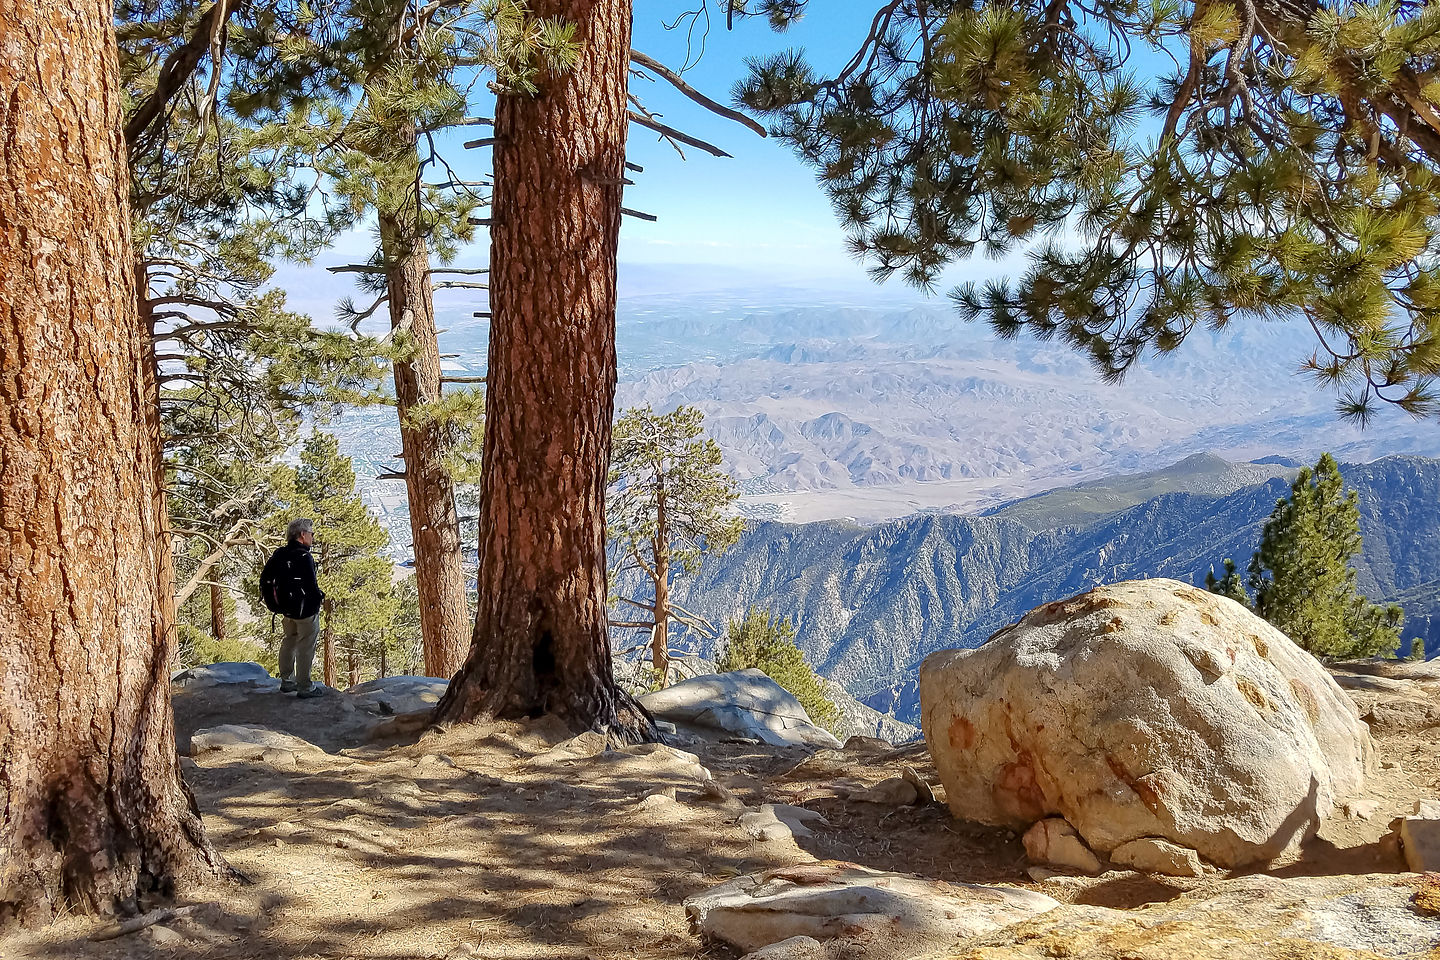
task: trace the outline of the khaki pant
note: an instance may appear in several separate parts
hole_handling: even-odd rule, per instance
[[[301,619],[283,618],[283,634],[279,654],[279,672],[282,682],[294,682],[297,686],[297,692],[309,690],[312,686],[311,673],[319,635],[319,612],[313,616]]]

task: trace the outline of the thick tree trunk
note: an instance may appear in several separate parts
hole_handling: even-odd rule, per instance
[[[393,364],[418,591],[425,670],[428,675],[448,678],[461,668],[468,648],[466,635],[469,624],[453,481],[443,460],[447,452],[446,436],[438,426],[414,421],[410,414],[419,406],[441,399],[441,369],[426,242],[390,215],[379,216],[382,251],[385,261],[392,329],[406,333],[396,341],[405,344],[411,357]]]
[[[604,508],[615,384],[616,257],[624,166],[631,0],[536,0],[529,9],[534,18],[556,17],[577,25],[581,54],[571,72],[542,80],[536,97],[502,93],[496,108],[490,298],[492,311],[479,532],[478,610],[472,646],[464,668],[437,708],[437,718],[452,720],[556,714],[576,729],[603,729],[631,739],[655,737],[652,721],[614,682],[608,637]]]
[[[322,643],[322,671],[324,684],[328,687],[335,688],[337,672],[336,653],[332,623],[333,611],[333,602],[328,598],[322,601],[323,618]]]
[[[0,272],[0,410],[0,556],[5,572],[0,587],[0,889],[0,922],[44,920],[66,910],[125,910],[146,892],[169,893],[179,883],[226,871],[178,774],[167,680],[174,644],[171,572],[160,490],[160,449],[147,335],[137,316],[111,5],[93,0],[10,0],[0,6]]]

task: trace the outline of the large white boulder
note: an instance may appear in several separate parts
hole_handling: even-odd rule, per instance
[[[655,718],[720,734],[728,734],[753,738],[774,746],[792,746],[837,748],[842,745],[833,735],[813,723],[799,701],[762,671],[751,669],[697,677],[639,697],[640,702]]]
[[[1276,858],[1312,835],[1340,801],[1359,794],[1373,754],[1369,734],[1354,705],[1314,658],[1239,604],[1174,580],[1156,579],[1115,584],[1038,608],[976,650],[941,651],[926,658],[920,673],[922,729],[955,816],[987,823],[1024,827],[1054,813],[1065,817],[1094,849],[1104,853],[1143,837],[1164,838],[1225,867]]]

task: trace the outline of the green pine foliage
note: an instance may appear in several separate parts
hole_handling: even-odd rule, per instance
[[[839,710],[828,697],[795,641],[795,625],[787,618],[778,618],[772,613],[751,607],[743,617],[728,622],[726,640],[717,662],[717,671],[727,672],[751,668],[758,668],[798,699],[814,723],[832,731],[840,718]]]
[[[1356,573],[1349,563],[1362,548],[1356,492],[1346,493],[1337,463],[1327,452],[1313,469],[1303,468],[1293,485],[1290,497],[1279,500],[1263,529],[1260,547],[1249,564],[1249,589],[1254,598],[1253,610],[1316,656],[1357,657],[1392,654],[1398,647],[1403,614],[1399,606],[1377,607],[1356,592]],[[1227,582],[1235,567],[1227,561]]]
[[[1418,416],[1440,412],[1433,381],[1440,370],[1440,268],[1434,256],[1440,224],[1440,121],[1433,64],[1440,47],[1440,5],[1380,2],[1305,6],[1270,0],[1229,3],[1022,0],[1010,4],[902,0],[882,6],[857,51],[835,74],[821,73],[798,51],[758,60],[734,93],[815,169],[858,255],[882,278],[896,274],[929,289],[947,265],[978,252],[992,257],[1023,247],[1031,265],[1019,277],[960,285],[951,295],[962,316],[985,319],[1002,338],[1027,330],[1044,339],[1056,338],[1089,355],[1105,377],[1118,380],[1145,350],[1173,351],[1195,327],[1302,316],[1315,328],[1318,348],[1304,365],[1318,382],[1337,391],[1340,414],[1363,423],[1383,400]]]
[[[1229,598],[1248,608],[1251,604],[1249,595],[1245,589],[1242,578],[1233,560],[1227,557],[1223,562],[1224,576],[1216,579],[1213,569],[1206,574],[1206,590]]]

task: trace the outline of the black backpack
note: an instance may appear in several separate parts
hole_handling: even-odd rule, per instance
[[[297,619],[304,599],[293,594],[294,577],[289,575],[289,557],[284,555],[289,552],[287,548],[283,547],[274,552],[263,567],[260,577],[259,584],[262,602],[271,613]]]

